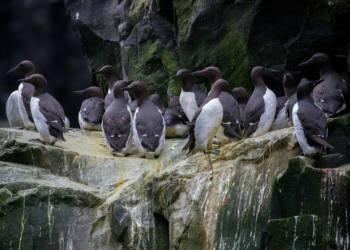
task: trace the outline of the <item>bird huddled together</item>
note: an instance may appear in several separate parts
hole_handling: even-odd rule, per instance
[[[294,126],[298,141],[305,155],[326,154],[328,149],[334,148],[326,142],[328,133],[326,118],[343,114],[349,110],[350,86],[332,69],[329,57],[322,52],[314,55],[307,61],[299,65],[300,67],[313,66],[319,68],[319,80],[309,80],[303,77],[298,84],[293,74],[287,73],[283,77],[284,96],[278,97],[266,86],[263,77],[277,71],[259,66],[253,68],[251,74],[254,90],[251,97],[243,87],[231,88],[229,82],[224,79],[219,68],[212,66],[192,73],[186,69],[180,69],[172,78],[181,80],[181,92],[179,97],[169,93],[170,99],[169,107],[165,109],[157,93],[148,97],[146,83],[139,81],[118,80],[116,70],[108,64],[92,74],[102,74],[106,76],[109,86],[108,94],[105,98],[100,87],[91,87],[74,93],[85,95],[86,100],[82,103],[78,118],[81,129],[102,131],[107,146],[115,156],[128,156],[133,141],[141,157],[152,158],[158,157],[161,153],[166,137],[176,137],[185,138],[188,134],[188,140],[182,150],[194,153],[198,151],[209,152],[218,152],[213,147],[213,143],[221,145],[247,138],[260,136],[270,131]],[[61,106],[47,91],[47,82],[44,76],[35,73],[34,65],[29,61],[23,61],[15,68],[7,73],[18,71],[25,73],[25,79],[18,80],[20,84],[18,90],[12,93],[6,105],[6,112],[11,127],[24,127],[28,129],[37,129],[42,139],[34,139],[44,143],[53,144],[59,140],[64,141],[63,133],[66,132],[65,115]],[[195,76],[207,77],[211,84],[211,89],[208,95],[193,81]]]

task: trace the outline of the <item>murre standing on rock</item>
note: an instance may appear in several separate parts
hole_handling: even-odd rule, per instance
[[[104,104],[104,98],[102,90],[99,87],[93,86],[80,91],[74,91],[73,93],[84,95],[88,99],[84,100],[82,104],[78,115],[78,119],[81,130],[82,129],[101,131],[101,125],[103,116],[105,111]]]
[[[118,80],[118,74],[114,67],[110,65],[105,65],[99,70],[93,73],[94,74],[104,74],[107,79],[109,87],[108,89],[108,93],[105,98],[105,109],[107,109],[109,105],[113,102],[114,99],[112,91],[113,87],[113,86]],[[127,91],[125,91],[124,94],[125,95],[125,99],[127,102],[128,103],[132,101],[132,99]]]
[[[190,124],[189,137],[188,141],[182,150],[189,150],[189,152],[203,151],[205,152],[212,149],[212,141],[214,137],[217,133],[222,121],[223,117],[223,106],[219,99],[220,93],[224,91],[231,91],[230,86],[228,82],[220,78],[212,87],[210,93],[196,112]]]
[[[234,97],[237,101],[240,109],[240,120],[241,130],[245,129],[244,128],[243,120],[245,107],[249,100],[250,96],[245,88],[241,87],[237,87],[233,89],[232,88],[232,92]]]
[[[299,66],[303,66],[307,65],[314,66],[318,67],[320,74],[320,78],[325,80],[315,87],[312,94],[315,104],[323,110],[327,117],[336,115],[340,112],[344,111],[347,107],[346,99],[350,97],[350,86],[345,80],[341,78],[339,74],[332,70],[330,58],[325,53],[319,53],[312,56],[309,60],[305,62],[300,64]]]
[[[281,97],[278,97],[277,100],[276,112],[274,120],[271,126],[270,131],[281,129],[289,127],[289,122],[287,109],[288,103],[290,99],[296,92],[297,86],[294,81],[294,76],[290,73],[286,73],[283,77],[283,86],[285,95]]]
[[[169,107],[165,109],[164,117],[166,128],[166,137],[175,138],[175,137],[179,137],[181,138],[188,133],[189,129],[188,123],[188,119],[182,108],[178,97],[169,92],[169,93],[170,98]]]
[[[31,113],[30,106],[30,101],[32,96],[34,92],[34,85],[24,82],[19,85],[18,90],[13,92],[10,96],[6,104],[6,113],[11,127],[15,126],[19,127],[23,126],[27,129],[35,129],[34,121]],[[13,69],[6,73],[8,74],[15,71],[24,73],[26,79],[35,73],[35,67],[33,63],[28,60],[24,60]]]
[[[240,122],[239,124],[240,116],[240,111],[239,106],[236,100],[233,95],[232,90],[228,91],[230,92],[225,91],[221,92],[219,98],[224,110],[222,122],[221,127],[220,127],[216,136],[219,142],[223,143],[227,143],[231,141],[234,141],[241,138],[240,133]],[[193,71],[192,75],[197,75],[204,76],[210,80],[212,86],[217,80],[222,79],[222,74],[219,68],[211,66],[204,69],[200,71],[194,72]]]
[[[182,83],[180,97],[179,96],[181,106],[187,117],[189,121],[191,121],[195,113],[199,106],[200,106],[207,96],[200,88],[197,84],[194,83],[192,76],[189,70],[185,69],[182,69],[177,72],[178,73],[171,78],[175,79],[179,79]]]
[[[18,82],[26,82],[31,84],[36,88],[30,102],[30,106],[34,121],[37,129],[39,133],[42,140],[38,139],[32,139],[29,141],[38,141],[44,144],[48,143],[54,145],[58,140],[64,141],[63,132],[65,132],[64,122],[65,118],[64,111],[62,107],[54,97],[47,93],[47,82],[44,76],[39,74],[32,74],[29,78],[23,79],[18,80]]]
[[[275,116],[276,110],[276,95],[264,84],[263,76],[269,73],[277,71],[259,66],[257,66],[252,69],[251,76],[254,86],[254,91],[247,104],[244,113],[244,138],[252,137],[256,137],[264,134],[268,132],[271,126]]]
[[[312,99],[310,95],[314,87],[321,83],[324,80],[322,79],[314,81],[304,81],[299,84],[297,90],[297,102],[294,106],[293,111],[293,121],[297,138],[300,145],[305,155],[312,155],[318,152],[322,154],[326,154],[326,148],[334,149],[333,147],[325,141],[327,138],[328,131],[326,118],[321,108],[317,107]]]
[[[137,98],[137,108],[134,115],[133,122],[133,130],[134,140],[135,144],[139,151],[140,157],[153,158],[159,156],[163,147],[165,139],[165,122],[162,114],[158,107],[151,101],[149,100],[147,92],[147,88],[145,83],[138,81],[136,81],[131,83],[128,87],[123,88],[122,90],[126,90],[132,94]]]
[[[125,100],[124,90],[122,90],[125,86],[125,81],[117,81],[113,87],[112,93],[114,97],[114,101],[110,104],[105,113],[103,117],[102,128],[103,133],[105,141],[108,147],[112,152],[118,156],[124,156],[128,155],[132,140],[132,114],[130,109]]]

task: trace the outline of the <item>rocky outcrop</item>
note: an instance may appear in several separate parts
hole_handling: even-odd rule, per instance
[[[350,163],[348,152],[350,137],[349,129],[350,115],[329,120],[329,139],[336,147],[334,154],[316,158],[298,156],[301,151],[292,128],[274,131],[258,138],[242,140],[220,147],[220,153],[204,155],[199,153],[188,157],[181,149],[186,141],[178,139],[167,139],[164,151],[158,159],[138,159],[134,148],[130,157],[113,157],[105,146],[101,133],[72,130],[66,135],[67,142],[51,147],[26,141],[39,135],[35,132],[6,129],[0,129],[0,249],[170,249],[333,249],[349,247],[348,194]]]
[[[135,1],[131,0],[117,1],[108,0],[96,1],[65,0],[65,5],[74,29],[84,48],[90,73],[98,69],[105,64],[113,64],[117,69],[121,78],[132,80],[136,79],[145,81],[151,94],[156,92],[162,97],[163,103],[167,103],[167,88],[173,93],[179,94],[180,84],[170,78],[180,68],[196,70],[215,65],[221,69],[224,77],[235,87],[242,86],[250,90],[254,89],[250,79],[250,72],[253,67],[259,65],[281,69],[280,74],[265,80],[269,86],[280,96],[283,90],[281,82],[284,72],[299,71],[298,64],[310,58],[313,53],[322,52],[329,54],[334,67],[345,79],[349,81],[348,48],[350,34],[347,24],[350,20],[350,7],[347,0],[316,2],[311,0],[286,2],[282,0],[264,1],[242,1],[226,0],[192,1],[178,0],[174,1],[154,0]],[[306,77],[319,79],[317,70],[309,73]],[[101,86],[108,87],[103,77],[97,79]],[[202,88],[208,90],[209,84],[203,84]],[[206,80],[198,78],[198,83]]]

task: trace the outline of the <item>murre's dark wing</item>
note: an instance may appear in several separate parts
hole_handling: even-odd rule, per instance
[[[127,109],[125,102],[118,105],[113,105],[114,101],[108,109],[103,117],[103,129],[105,136],[114,152],[121,152],[123,148],[125,148],[128,139],[131,133],[131,121],[132,117]],[[124,105],[121,109],[120,105]]]
[[[154,152],[159,145],[160,138],[165,131],[165,127],[163,115],[162,115],[160,110],[150,100],[146,100],[142,106],[140,107],[139,112],[135,113],[136,117],[135,122],[137,123],[135,124],[141,144],[148,152]],[[147,109],[146,113],[143,109]]]
[[[22,98],[24,106],[27,112],[29,120],[34,123],[34,122],[31,111],[30,106],[30,102],[31,98],[33,95],[35,89],[33,85],[32,84],[23,82],[22,94]]]
[[[245,130],[244,134],[244,138],[247,138],[256,131],[257,128],[262,114],[265,110],[264,104],[264,100],[262,98],[254,97],[254,92],[253,95],[249,100],[246,106],[244,113],[244,128]]]
[[[238,103],[236,99],[230,94],[226,92],[221,92],[223,93],[220,93],[219,99],[223,107],[223,117],[221,126],[224,128],[224,134],[228,137],[232,139],[237,138],[241,138],[240,133],[240,127],[239,123],[240,117],[240,111]]]
[[[102,118],[105,110],[104,105],[104,100],[101,98],[97,97],[93,97],[83,101],[80,111],[81,111],[81,118],[89,124],[94,126],[101,123],[102,122]]]
[[[39,104],[40,111],[44,116],[46,118],[46,122],[49,126],[49,130],[50,134],[56,138],[58,138],[63,141],[65,141],[65,140],[62,133],[66,131],[64,125],[65,116],[64,111],[62,107],[55,98],[53,98],[50,94],[46,93],[40,95],[40,99]]]
[[[313,147],[316,147],[321,154],[323,151],[322,146],[333,148],[332,146],[325,142],[327,135],[327,123],[325,115],[322,110],[316,107],[314,103],[304,101],[306,102],[298,102],[299,108],[297,114],[300,122],[303,128],[304,133],[307,139],[308,144]]]

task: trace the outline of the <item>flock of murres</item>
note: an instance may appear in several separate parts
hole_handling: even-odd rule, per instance
[[[331,67],[330,59],[325,53],[317,53],[305,62],[300,64],[301,67],[306,65],[319,67],[320,80],[309,80],[303,77],[297,85],[292,74],[287,72],[283,77],[284,96],[278,98],[264,83],[263,76],[276,71],[271,69],[259,66],[253,68],[251,74],[254,90],[251,97],[243,87],[231,89],[229,83],[223,79],[220,69],[212,66],[192,73],[186,69],[181,69],[172,78],[181,80],[181,93],[179,97],[170,94],[170,105],[165,109],[156,93],[148,97],[146,83],[139,81],[118,80],[116,70],[108,64],[92,74],[102,74],[106,76],[110,90],[105,98],[100,87],[91,87],[75,93],[84,95],[87,99],[82,103],[78,118],[81,129],[102,131],[107,146],[115,156],[127,156],[133,141],[141,157],[154,158],[159,156],[164,146],[165,137],[184,137],[188,134],[188,141],[182,150],[194,153],[199,151],[219,153],[213,149],[212,143],[223,144],[242,139],[260,136],[270,131],[294,126],[297,139],[305,155],[325,154],[333,148],[326,140],[328,131],[326,118],[344,113],[348,110],[345,100],[350,97],[350,86]],[[25,60],[6,74],[16,71],[25,73],[25,78],[19,80],[19,89],[11,94],[6,104],[6,113],[10,126],[28,129],[37,129],[41,138],[29,140],[53,145],[58,141],[65,141],[63,134],[70,125],[62,107],[53,96],[47,93],[47,81],[43,75],[35,74],[35,68],[32,62]],[[211,90],[207,96],[194,81],[193,76],[205,76],[211,83]]]

